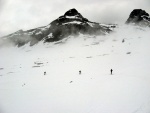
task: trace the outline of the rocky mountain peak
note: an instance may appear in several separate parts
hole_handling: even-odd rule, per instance
[[[74,16],[79,15],[79,12],[74,8],[69,10],[63,15],[66,16]]]
[[[76,20],[83,20],[87,21],[87,19],[82,16],[75,8],[68,10],[66,13],[58,18],[59,22],[67,22],[64,20],[70,19],[71,20],[75,19]]]
[[[140,17],[145,16],[149,16],[149,15],[145,10],[139,9],[135,9],[131,12],[130,17],[133,18],[137,16]]]
[[[144,26],[149,26],[150,24],[150,19],[149,15],[145,10],[139,9],[135,9],[130,13],[129,17],[126,22],[127,24],[131,23]]]

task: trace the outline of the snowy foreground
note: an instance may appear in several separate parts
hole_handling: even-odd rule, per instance
[[[142,29],[134,27],[120,26],[122,27],[117,28],[114,33],[104,36],[100,36],[96,37],[92,36],[85,36],[81,35],[78,37],[72,37],[61,42],[48,44],[39,44],[33,47],[25,46],[18,49],[17,47],[5,48],[0,48],[0,113],[150,113],[150,29]],[[113,75],[110,75],[110,69],[113,68]],[[80,69],[83,74],[78,74]],[[125,42],[121,43],[124,38]],[[46,70],[46,75],[43,74]]]

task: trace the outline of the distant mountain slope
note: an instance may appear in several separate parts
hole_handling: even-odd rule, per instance
[[[75,9],[70,9],[70,10],[66,12],[63,16],[61,16],[46,26],[41,27],[33,29],[28,30],[26,31],[20,30],[16,32],[6,36],[2,38],[2,43],[1,41],[0,45],[5,44],[7,44],[7,42],[11,42],[13,44],[19,46],[17,47],[25,45],[26,43],[30,43],[31,47],[32,46],[42,40],[45,42],[51,42],[60,40],[70,35],[78,35],[79,33],[84,34],[92,34],[103,35],[108,33],[112,31],[112,27],[113,28],[116,26],[114,25],[107,25],[101,24],[94,22],[92,22],[85,18]]]
[[[128,24],[133,24],[143,26],[149,26],[150,28],[150,17],[148,13],[144,10],[140,9],[134,9],[129,16],[129,17],[126,22]]]

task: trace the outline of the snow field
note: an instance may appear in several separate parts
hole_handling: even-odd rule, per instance
[[[149,46],[150,48],[150,33],[148,28],[142,29],[137,27],[125,26],[121,26],[116,29],[114,33],[103,36],[89,36],[81,35],[78,37],[70,37],[69,39],[65,40],[58,44],[54,43],[48,44],[44,44],[40,43],[33,47],[28,47],[28,45],[20,48],[0,48],[1,55],[0,58],[0,113],[72,113],[150,113],[150,73],[149,69],[150,65],[149,61],[150,55]],[[113,75],[110,75],[110,69],[113,68]],[[79,74],[79,70],[81,70],[82,74]],[[121,43],[124,38],[125,42]],[[43,74],[46,70],[46,75]]]

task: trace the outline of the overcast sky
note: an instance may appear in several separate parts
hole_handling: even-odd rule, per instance
[[[55,19],[62,15],[68,10],[72,8],[76,8],[83,16],[83,17],[87,18],[91,21],[93,21],[101,23],[124,23],[133,9],[139,9],[139,8],[144,10],[148,13],[150,14],[150,0],[0,0],[0,37],[6,35],[7,35],[21,29],[26,30],[38,27],[47,25],[48,24]]]

